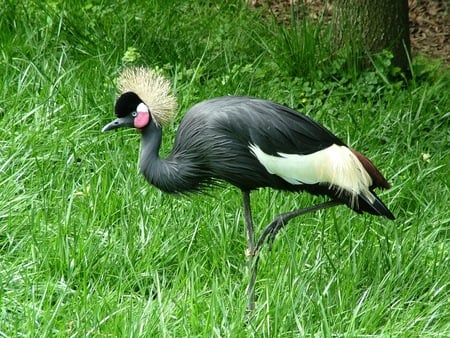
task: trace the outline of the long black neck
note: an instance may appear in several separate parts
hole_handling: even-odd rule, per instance
[[[189,160],[187,156],[183,156],[183,154],[174,154],[174,150],[166,159],[159,158],[159,153],[162,137],[162,128],[151,121],[149,125],[142,129],[142,135],[140,161],[140,170],[150,184],[165,192],[172,193],[183,193],[192,192],[200,190],[209,179],[197,165]]]

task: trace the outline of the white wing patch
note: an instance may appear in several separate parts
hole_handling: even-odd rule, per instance
[[[335,187],[340,191],[345,191],[351,194],[353,203],[358,194],[363,194],[371,203],[376,199],[368,189],[372,184],[372,179],[356,156],[352,153],[350,149],[344,146],[332,145],[324,149],[308,155],[278,153],[279,156],[273,156],[265,153],[256,144],[250,144],[249,148],[251,152],[266,169],[270,173],[278,176],[290,183],[295,185],[320,183]]]

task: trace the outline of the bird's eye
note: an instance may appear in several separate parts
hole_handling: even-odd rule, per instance
[[[131,113],[132,117],[136,117],[137,116],[137,112],[135,111],[134,111]]]

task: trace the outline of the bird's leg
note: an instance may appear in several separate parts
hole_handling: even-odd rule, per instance
[[[246,226],[247,240],[247,250],[246,248],[247,266],[250,277],[249,285],[246,291],[249,297],[249,303],[248,308],[251,312],[254,308],[254,286],[255,280],[252,272],[253,262],[253,257],[255,256],[254,245],[254,229],[251,211],[250,198],[250,191],[242,191],[243,195],[243,202],[245,222]]]
[[[244,215],[246,227],[247,237],[247,245],[246,256],[251,258],[254,254],[253,250],[254,248],[254,229],[251,211],[250,200],[250,192],[248,191],[242,191],[243,195],[243,199]]]
[[[255,247],[255,251],[258,252],[261,248],[266,240],[266,238],[269,246],[269,250],[278,232],[292,219],[301,215],[320,210],[332,207],[343,203],[336,200],[332,200],[323,203],[306,208],[299,209],[289,212],[284,213],[277,215],[269,225],[265,228],[258,241]]]
[[[254,252],[256,257],[253,264],[248,291],[250,295],[249,309],[250,311],[254,309],[254,286],[256,279],[259,257],[259,253],[262,247],[267,239],[269,246],[269,250],[278,232],[292,219],[298,216],[315,211],[332,207],[343,203],[335,200],[331,200],[314,206],[280,214],[276,216],[272,222],[265,228],[254,248]]]

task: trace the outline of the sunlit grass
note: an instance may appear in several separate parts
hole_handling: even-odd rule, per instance
[[[450,182],[449,87],[449,71],[415,63],[415,77],[406,89],[369,71],[354,81],[354,74],[339,73],[339,59],[315,70],[309,59],[301,73],[287,69],[290,55],[303,46],[306,57],[325,54],[309,43],[324,36],[314,35],[302,45],[295,31],[279,28],[243,6],[232,3],[201,5],[188,1],[156,1],[134,4],[124,1],[114,3],[26,2],[5,6],[0,9],[1,72],[0,129],[0,337],[107,336],[188,337],[301,336],[450,336],[449,191]],[[293,106],[321,122],[352,146],[369,156],[393,184],[393,189],[379,194],[398,218],[394,221],[354,213],[342,206],[293,220],[279,235],[271,251],[262,251],[256,290],[256,311],[248,317],[245,290],[248,281],[244,252],[246,246],[240,192],[232,187],[216,188],[207,195],[180,197],[166,195],[149,186],[138,172],[139,135],[131,130],[104,135],[99,130],[112,118],[115,95],[114,79],[119,71],[130,62],[158,67],[173,80],[181,104],[178,120],[193,103],[209,97],[232,94],[260,96]],[[255,223],[259,232],[277,213],[312,204],[322,199],[262,189],[252,194]],[[164,134],[162,154],[167,154],[171,147],[177,121]],[[131,58],[123,58],[130,46],[139,53]],[[305,24],[306,34],[320,32]],[[273,46],[290,49],[274,54]],[[294,63],[302,65],[301,53]]]

